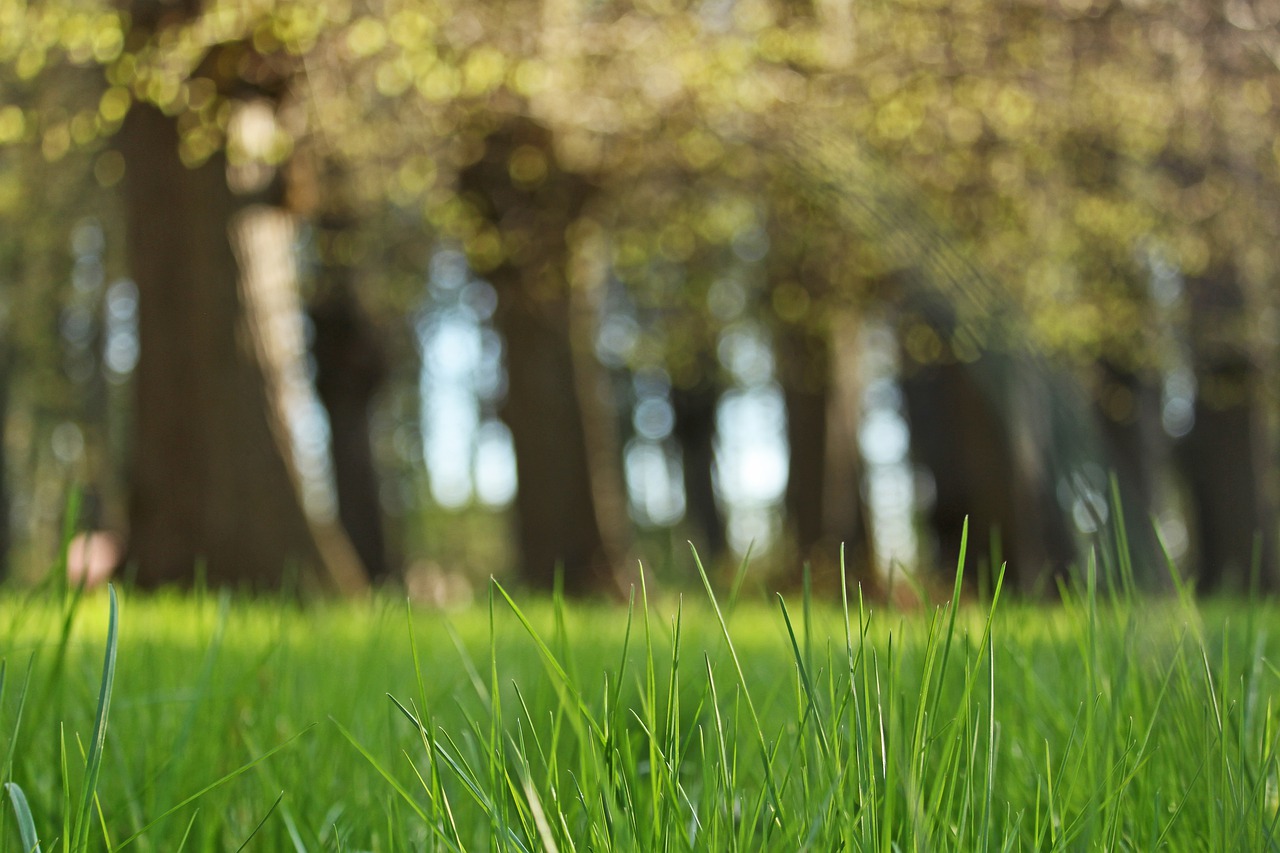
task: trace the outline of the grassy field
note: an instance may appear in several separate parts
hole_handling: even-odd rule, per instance
[[[1277,738],[1280,720],[1276,606],[1255,602],[1196,604],[1184,595],[1142,601],[1083,589],[1061,606],[943,607],[909,614],[861,603],[749,602],[715,604],[705,595],[616,608],[510,601],[495,587],[487,605],[448,615],[414,611],[389,600],[302,608],[209,595],[142,597],[123,591],[113,636],[107,594],[0,596],[0,652],[6,663],[0,697],[0,777],[10,783],[0,810],[0,853],[40,850],[270,851],[515,850],[1264,850],[1278,846]],[[103,697],[110,699],[101,750],[95,732]]]

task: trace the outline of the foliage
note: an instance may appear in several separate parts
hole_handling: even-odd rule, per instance
[[[39,366],[29,393],[53,412],[21,433],[34,447],[86,390],[57,380],[59,357],[36,330],[75,300],[62,286],[70,263],[59,228],[92,207],[106,223],[125,162],[110,142],[133,104],[152,103],[176,120],[182,160],[194,167],[225,148],[232,170],[284,173],[289,205],[315,222],[314,261],[354,266],[364,289],[401,316],[421,303],[421,280],[432,247],[455,242],[481,274],[520,254],[520,234],[500,226],[458,183],[458,174],[484,157],[487,137],[516,116],[547,128],[549,144],[516,146],[504,164],[514,184],[531,189],[566,171],[586,179],[594,193],[572,235],[624,285],[639,326],[610,367],[667,372],[674,386],[689,388],[716,371],[715,345],[740,325],[780,323],[825,333],[835,311],[877,303],[903,308],[902,347],[911,363],[972,362],[1010,337],[1062,355],[1089,371],[1098,361],[1131,373],[1181,370],[1202,337],[1249,364],[1274,364],[1280,173],[1280,48],[1275,0],[1217,4],[1202,0],[905,0],[705,3],[548,0],[482,4],[381,0],[153,2],[0,0],[0,218],[8,228],[0,248],[6,314],[41,318],[6,335],[7,361]],[[1183,282],[1239,278],[1240,295],[1213,317],[1180,295]],[[1119,422],[1136,418],[1131,391],[1100,388],[1102,407]],[[271,121],[251,145],[230,130],[266,103]],[[945,323],[918,306],[919,290],[945,296]],[[329,231],[320,223],[338,211],[347,226]]]
[[[759,0],[724,9],[666,3],[413,4],[400,2],[208,3],[185,15],[157,15],[148,3],[133,3],[130,15],[93,2],[7,3],[1,8],[0,68],[31,91],[62,91],[61,67],[102,64],[105,87],[95,109],[10,104],[0,118],[0,142],[37,141],[49,160],[113,134],[132,100],[146,100],[179,117],[183,158],[196,165],[225,143],[236,97],[284,79],[294,92],[274,136],[254,150],[231,150],[232,161],[280,165],[297,153],[344,163],[359,207],[368,211],[387,203],[420,213],[442,233],[462,238],[479,269],[495,265],[504,247],[453,192],[453,174],[479,156],[485,135],[505,114],[525,114],[553,129],[559,165],[604,181],[612,208],[633,222],[611,236],[621,274],[659,258],[683,265],[703,243],[725,245],[769,216],[791,217],[797,207],[771,199],[769,162],[789,159],[798,121],[815,146],[843,141],[842,158],[874,158],[920,187],[933,210],[970,241],[975,258],[1004,284],[1051,347],[1130,360],[1146,358],[1157,341],[1141,280],[1151,252],[1192,276],[1230,257],[1257,287],[1272,273],[1266,250],[1277,235],[1271,202],[1280,172],[1275,140],[1280,93],[1273,3],[1244,3],[1224,11],[1209,3],[879,2],[853,7],[838,0],[799,7]],[[882,257],[881,233],[862,233],[861,276],[903,263]],[[547,171],[528,150],[510,167],[535,183]],[[99,179],[119,175],[109,152],[98,160]]]

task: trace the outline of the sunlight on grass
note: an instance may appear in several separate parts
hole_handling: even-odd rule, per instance
[[[808,600],[737,604],[635,594],[628,609],[523,600],[494,584],[486,606],[448,615],[412,612],[393,600],[301,607],[207,595],[136,597],[125,592],[118,629],[106,598],[4,597],[0,691],[0,774],[8,792],[0,812],[0,852],[82,850],[444,850],[1071,849],[1265,849],[1276,838],[1278,685],[1272,605],[1249,602],[1195,603],[1186,595],[1140,600],[1087,580],[1058,606],[946,604],[912,614],[883,608],[850,589],[844,604]],[[113,685],[103,671],[104,640],[117,654]]]

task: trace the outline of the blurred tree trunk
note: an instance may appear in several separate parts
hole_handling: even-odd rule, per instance
[[[832,588],[838,588],[841,546],[850,580],[872,579],[874,560],[869,516],[863,500],[863,468],[858,442],[860,411],[856,324],[837,314],[817,320],[780,321],[774,331],[774,353],[787,415],[787,482],[783,505],[795,560],[788,560],[785,584],[799,585],[807,561],[816,579]]]
[[[1045,429],[1017,418],[1036,416],[1044,401],[1035,400],[1035,389],[1019,375],[1019,366],[995,355],[985,355],[971,365],[958,361],[933,325],[916,323],[907,329],[908,344],[902,379],[914,459],[932,474],[935,494],[927,518],[936,543],[932,563],[945,580],[958,560],[965,517],[969,519],[969,537],[965,560],[966,583],[981,588],[980,569],[993,579],[1003,561],[1008,563],[1006,583],[1024,593],[1051,594],[1050,579],[1067,573],[1073,556],[1072,538],[1057,503],[1044,458],[1051,452]],[[912,356],[912,349],[935,356],[926,362]]]
[[[535,588],[552,590],[557,568],[562,569],[565,592],[575,595],[613,591],[611,557],[597,518],[586,448],[586,439],[574,376],[574,363],[568,327],[567,304],[529,303],[518,282],[496,270],[491,279],[501,294],[495,322],[507,346],[508,393],[501,415],[512,433],[517,465],[517,508],[522,577]]]
[[[724,516],[720,508],[715,491],[714,481],[716,422],[717,410],[722,390],[712,374],[714,367],[704,364],[704,371],[686,387],[673,383],[671,395],[675,418],[673,434],[681,450],[681,465],[686,508],[685,512],[695,546],[707,566],[719,562],[727,553],[727,536]]]
[[[225,158],[218,153],[194,169],[182,164],[176,121],[150,105],[136,103],[127,116],[117,141],[126,162],[125,199],[130,269],[138,288],[140,356],[135,373],[136,413],[131,479],[129,559],[136,564],[139,584],[189,583],[199,569],[210,583],[273,590],[296,580],[303,589],[352,592],[363,583],[347,538],[334,529],[314,527],[303,510],[283,405],[285,357],[279,320],[297,307],[291,264],[292,220],[282,209],[262,204],[250,205],[229,191]]]
[[[1100,380],[1095,402],[1105,458],[1119,488],[1127,538],[1136,581],[1143,587],[1168,586],[1169,577],[1153,525],[1157,506],[1159,473],[1168,461],[1169,441],[1161,422],[1161,393],[1155,377],[1142,370],[1128,369],[1108,360],[1101,360],[1097,366]]]
[[[778,377],[783,390],[787,422],[789,473],[784,496],[786,523],[801,561],[809,559],[823,537],[823,495],[826,476],[827,414],[830,381],[830,346],[824,335],[796,326],[782,325],[775,336],[775,345]]]
[[[1201,277],[1188,278],[1186,285],[1192,323],[1192,350],[1197,383],[1194,426],[1181,447],[1180,456],[1191,494],[1198,567],[1198,592],[1209,593],[1224,590],[1240,592],[1249,589],[1256,563],[1260,588],[1267,592],[1278,588],[1274,505],[1266,479],[1274,461],[1265,436],[1264,377],[1249,343],[1248,304],[1236,271],[1225,264]]]
[[[572,249],[568,233],[592,190],[582,178],[562,172],[556,165],[549,132],[527,119],[512,118],[486,137],[484,157],[461,172],[461,185],[501,237],[504,256],[486,275],[499,294],[494,323],[505,343],[508,390],[501,414],[511,432],[515,450],[518,484],[516,505],[521,577],[535,589],[552,590],[560,570],[566,594],[619,594],[618,570],[624,545],[616,538],[627,528],[625,519],[610,517],[626,511],[623,496],[603,494],[617,480],[599,468],[601,453],[592,451],[588,407],[602,405],[575,347],[570,272]]]
[[[10,575],[13,544],[8,460],[8,432],[9,404],[12,376],[13,350],[7,339],[9,330],[5,328],[5,321],[0,320],[0,336],[4,336],[4,340],[0,341],[0,584]]]
[[[1008,434],[990,403],[961,364],[914,364],[904,375],[902,382],[915,460],[931,473],[934,489],[927,521],[935,539],[932,562],[944,582],[960,555],[963,527],[968,517],[970,534],[966,554],[966,580],[975,585],[979,565],[992,572],[991,554],[1005,548],[1006,555],[1015,526],[1011,487],[1014,474],[1008,450]]]
[[[848,577],[866,582],[873,578],[875,565],[872,522],[863,489],[865,467],[859,440],[864,386],[861,375],[859,321],[854,317],[838,312],[830,322],[830,379],[826,418],[826,477],[823,484],[825,537],[830,547],[843,546]]]
[[[790,562],[788,582],[799,582],[804,561],[811,562],[815,575],[837,583],[840,551],[843,544],[850,579],[870,579],[873,563],[870,523],[862,497],[862,462],[858,444],[859,398],[861,391],[857,374],[856,339],[852,324],[842,328],[840,340],[834,340],[830,325],[826,321],[817,329],[781,323],[775,335],[778,378],[783,388],[787,419],[789,471],[784,500],[788,528],[799,559]]]
[[[858,323],[847,306],[837,307],[860,282],[836,280],[847,273],[847,249],[826,223],[815,220],[810,200],[782,183],[773,187],[768,228],[771,249],[768,256],[769,298],[776,318],[773,329],[776,375],[784,393],[789,469],[784,495],[785,523],[793,554],[787,561],[783,583],[794,586],[802,582],[805,565],[810,564],[815,582],[831,590],[838,589],[842,547],[849,580],[868,581],[874,576],[874,556],[870,514],[863,499],[863,464],[858,439],[862,390],[858,360]]]
[[[312,351],[316,367],[316,391],[328,415],[330,427],[330,452],[340,521],[371,581],[382,582],[389,577],[391,570],[387,555],[379,477],[374,458],[370,427],[371,402],[387,378],[387,358],[377,329],[363,309],[353,289],[350,268],[337,260],[323,260],[322,284],[309,309],[314,331]]]

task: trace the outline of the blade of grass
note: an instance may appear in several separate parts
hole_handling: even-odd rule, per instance
[[[132,844],[160,822],[211,792],[232,781],[272,756],[288,747],[315,728],[315,724],[311,724],[294,735],[265,753],[226,774],[175,804],[116,846],[115,850],[120,851]]]
[[[24,853],[40,853],[40,847],[35,823],[30,810],[29,804],[21,787],[15,783],[6,783],[4,787],[9,795],[16,819]]]
[[[86,762],[80,802],[75,821],[70,849],[77,852],[86,849],[105,742],[106,730],[115,676],[118,638],[118,602],[114,586],[109,584],[109,620],[105,654],[93,735]]]
[[[706,571],[695,548],[690,545],[694,561],[727,645],[738,677],[739,685],[751,716],[764,764],[763,770],[768,793],[776,807],[780,800],[774,779],[770,757],[770,751],[766,742],[762,723],[748,688],[743,669]],[[782,823],[782,811],[775,811],[778,821]]]
[[[331,718],[332,722],[343,736],[370,764],[374,769],[414,811],[425,824],[432,825],[429,817],[422,807],[403,786],[377,759],[361,742],[339,722]],[[408,716],[409,712],[401,706],[401,710]]]
[[[35,658],[33,654],[28,660],[28,665],[22,684],[18,692],[17,706],[11,739],[2,764],[0,764],[0,779],[9,780],[18,741]],[[4,673],[6,668],[4,661],[0,661],[0,697],[3,696]]]
[[[776,597],[792,647],[793,657],[799,672],[801,686],[806,700],[805,719],[811,718],[822,750],[825,765],[833,778],[835,771],[831,747],[821,721],[817,695],[810,678],[809,670],[801,653],[800,647],[783,596],[777,592]]]
[[[435,740],[436,753],[463,783],[475,802],[492,821],[495,806],[480,784],[478,776],[461,760],[447,751],[445,744]],[[341,731],[378,771],[418,812],[426,820],[425,814],[393,777],[378,764],[375,758],[335,721]],[[400,712],[420,731],[423,727],[422,722],[406,707],[393,696],[386,694]],[[508,826],[504,830],[505,837],[520,849],[526,849],[520,840]],[[452,846],[452,842],[437,829],[437,835]],[[456,745],[451,743],[458,752]]]
[[[436,746],[430,706],[417,645],[411,603],[406,598],[406,616],[409,644],[419,697],[420,711],[424,723],[417,726],[430,761],[430,781],[426,788],[437,813],[437,824],[441,812],[447,821],[456,842],[461,847],[461,838],[451,805],[444,792],[438,762],[435,758]],[[456,646],[461,647],[461,640],[449,625],[449,630]],[[481,692],[481,700],[487,704],[487,693]],[[464,653],[464,664],[468,663]]]
[[[593,736],[598,743],[603,744],[608,741],[600,722],[596,720],[577,685],[570,676],[555,654],[537,632],[531,621],[501,584],[495,579],[490,579],[491,586],[506,602],[534,643],[546,668],[553,677],[552,682],[564,705],[574,707],[579,713],[570,720],[577,729],[584,723],[589,727]]]
[[[178,853],[185,849],[187,843],[199,812],[198,808],[192,815],[184,831],[177,848]]]
[[[253,830],[237,848],[235,853],[242,853],[249,843],[259,832],[284,798],[284,791],[281,791],[273,803]]]

